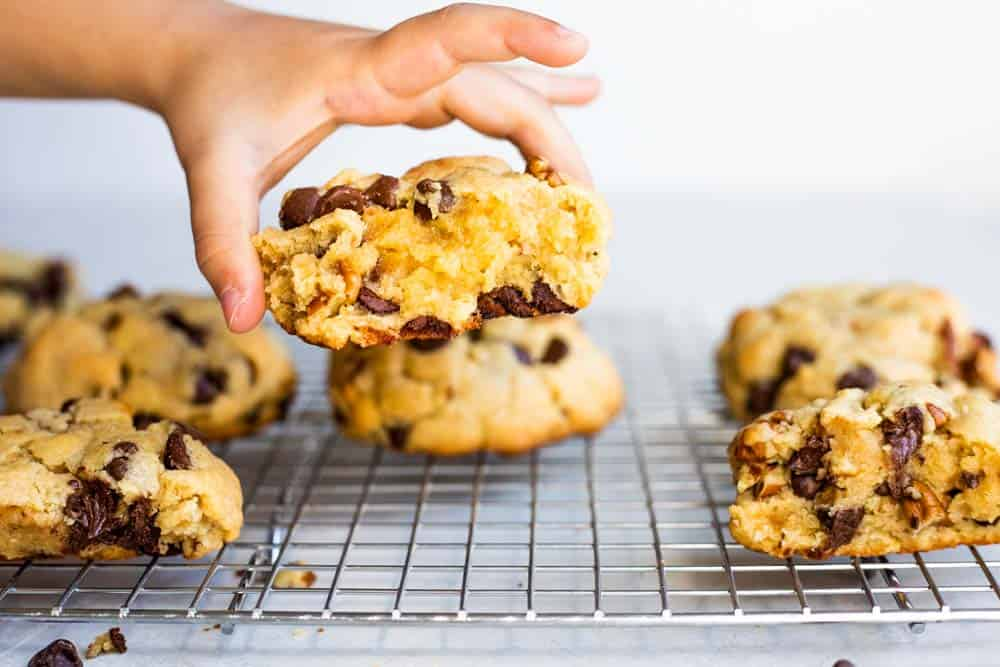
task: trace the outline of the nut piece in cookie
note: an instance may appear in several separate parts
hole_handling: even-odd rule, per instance
[[[1000,396],[1000,376],[997,372],[997,361],[989,337],[971,328],[963,308],[949,296],[933,288],[909,284],[877,286],[847,284],[793,291],[768,306],[743,310],[733,318],[727,337],[716,354],[720,385],[733,415],[741,421],[774,409],[797,408],[846,388],[873,389],[878,383],[897,382],[937,383],[941,386],[956,384],[981,388]]]
[[[610,359],[589,340],[573,318],[564,314],[530,319],[503,318],[487,321],[482,328],[451,339],[412,339],[390,346],[364,349],[352,346],[332,353],[329,383],[334,420],[346,435],[400,452],[455,456],[484,449],[514,455],[573,435],[594,433],[604,427],[621,408],[623,385]]]
[[[531,317],[553,313],[570,313],[588,305],[606,276],[610,217],[607,206],[597,194],[561,176],[540,158],[530,159],[525,172],[515,171],[501,161],[486,157],[443,158],[418,165],[399,177],[346,170],[323,186],[296,189],[285,195],[279,216],[280,229],[268,229],[253,237],[264,273],[268,307],[283,328],[309,342],[338,350],[349,344],[365,347],[412,339],[445,339],[479,327],[483,320],[504,316]]]
[[[293,363],[281,340],[263,328],[239,335],[230,333],[215,299],[172,293],[142,296],[133,288],[118,288],[106,299],[85,304],[75,311],[52,318],[28,338],[4,380],[5,403],[11,411],[26,411],[38,408],[57,408],[68,400],[83,397],[115,398],[135,408],[137,421],[163,418],[187,424],[212,441],[250,434],[283,417],[283,408],[295,391],[296,377]]]
[[[1000,541],[1000,503],[995,502],[1000,489],[1000,407],[982,390],[947,392],[932,384],[883,384],[868,392],[852,388],[801,408],[764,414],[739,431],[728,450],[738,496],[730,509],[730,532],[745,547],[783,558],[795,555],[822,560],[834,555],[864,557]]]

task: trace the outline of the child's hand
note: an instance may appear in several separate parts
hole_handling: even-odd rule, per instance
[[[151,108],[165,117],[187,177],[198,264],[219,297],[231,329],[244,332],[258,323],[265,309],[259,262],[248,238],[258,227],[258,202],[299,160],[341,124],[439,126],[457,118],[482,133],[511,140],[526,154],[542,155],[561,170],[585,181],[589,176],[578,149],[550,105],[587,103],[597,95],[598,80],[498,68],[484,63],[524,58],[556,68],[577,62],[587,52],[586,38],[546,19],[516,10],[480,5],[456,5],[408,20],[385,32],[259,13],[221,3],[187,0],[141,3],[118,0],[53,0],[49,3],[12,3],[0,9],[0,61],[10,65],[0,72],[0,95],[115,97]]]

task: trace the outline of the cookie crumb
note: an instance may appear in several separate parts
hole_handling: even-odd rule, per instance
[[[272,587],[285,589],[292,588],[296,589],[307,588],[311,588],[317,579],[317,575],[312,570],[304,570],[282,569],[276,576]],[[292,565],[302,565],[303,561],[293,561]]]
[[[119,627],[113,627],[107,632],[100,635],[93,640],[87,648],[85,655],[88,660],[93,659],[105,653],[114,653],[123,654],[127,652],[127,647],[125,638]]]

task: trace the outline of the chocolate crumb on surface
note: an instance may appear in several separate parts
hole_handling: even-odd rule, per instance
[[[64,639],[57,639],[35,654],[28,663],[28,667],[82,667],[83,664],[76,647],[71,641]]]

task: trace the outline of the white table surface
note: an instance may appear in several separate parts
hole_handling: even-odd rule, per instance
[[[612,272],[594,310],[662,308],[671,313],[699,312],[717,326],[739,305],[763,301],[799,283],[841,280],[917,280],[947,287],[968,305],[975,323],[1000,333],[1000,300],[994,274],[1000,243],[1000,208],[956,195],[829,195],[787,198],[763,196],[646,194],[611,196],[617,219]],[[122,624],[131,648],[126,657],[103,657],[100,664],[185,665],[327,665],[520,665],[555,661],[567,665],[602,664],[627,658],[630,665],[832,665],[837,658],[849,658],[857,665],[995,665],[1000,663],[1000,625],[973,623],[931,625],[923,635],[912,635],[905,626],[832,626],[619,628],[385,627],[329,627],[321,634],[314,628],[238,626],[232,637],[201,625],[140,625]],[[91,289],[97,294],[125,279],[148,289],[166,287],[201,289],[186,230],[186,206],[178,200],[69,201],[54,195],[42,201],[7,201],[0,205],[0,243],[8,247],[61,253],[78,259]],[[36,650],[58,637],[67,637],[82,647],[109,625],[0,622],[0,665],[23,665]]]

